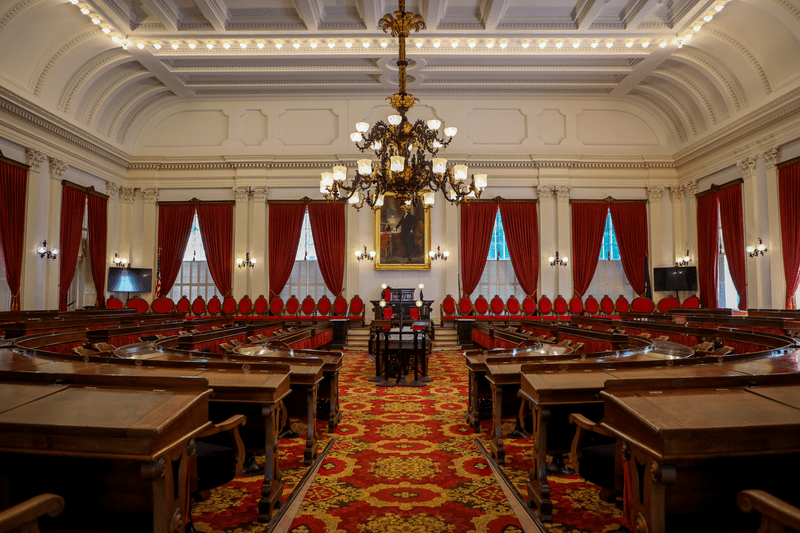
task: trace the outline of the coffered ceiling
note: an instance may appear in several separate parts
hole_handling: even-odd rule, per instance
[[[0,0],[0,70],[6,96],[15,96],[110,143],[125,147],[121,129],[146,118],[166,102],[299,97],[383,97],[397,90],[397,41],[378,27],[381,16],[398,8],[392,0],[75,0]],[[408,91],[417,96],[551,98],[576,96],[627,100],[652,109],[671,130],[676,146],[685,145],[798,88],[800,68],[800,0],[408,0],[405,11],[422,14],[427,28],[409,37]]]

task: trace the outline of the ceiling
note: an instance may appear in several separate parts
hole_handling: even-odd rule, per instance
[[[381,16],[398,8],[392,0],[77,0],[0,0],[0,49],[14,53],[0,53],[0,73],[8,94],[13,94],[111,144],[126,148],[120,129],[132,121],[141,121],[166,101],[313,96],[355,97],[392,94],[397,88],[397,41],[378,27]],[[422,14],[427,28],[408,37],[408,91],[416,96],[558,98],[568,96],[632,100],[655,111],[674,134],[676,146],[685,145],[798,87],[800,68],[800,0],[408,0],[405,11]]]

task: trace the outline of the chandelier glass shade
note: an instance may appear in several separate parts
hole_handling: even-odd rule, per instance
[[[357,160],[357,172],[351,183],[347,184],[347,167],[343,165],[334,166],[331,172],[322,172],[320,190],[328,200],[346,200],[358,210],[366,203],[375,210],[383,206],[385,193],[393,194],[398,204],[406,211],[421,203],[426,207],[434,205],[436,192],[441,191],[449,202],[456,204],[478,198],[487,185],[487,174],[474,174],[469,181],[467,165],[449,165],[447,160],[438,156],[439,150],[448,146],[458,131],[455,127],[444,127],[444,139],[439,137],[440,120],[418,120],[412,124],[405,115],[419,99],[406,92],[406,68],[408,64],[405,51],[406,39],[412,29],[418,31],[426,26],[420,15],[405,12],[405,0],[399,0],[398,11],[384,15],[379,24],[384,31],[398,37],[399,43],[398,69],[399,73],[399,92],[386,99],[398,113],[388,116],[388,124],[380,120],[371,127],[368,122],[359,122],[350,137],[361,152],[373,151],[377,160],[361,159]]]

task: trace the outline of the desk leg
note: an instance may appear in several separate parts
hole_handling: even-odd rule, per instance
[[[474,433],[479,434],[480,432],[480,418],[478,410],[478,381],[475,372],[471,369],[469,369],[468,377],[469,375],[468,389],[469,393],[468,406],[468,410],[465,417],[466,423],[472,426]]]
[[[277,509],[282,505],[282,496],[284,484],[278,462],[277,418],[276,413],[277,404],[262,407],[262,414],[265,418],[265,460],[264,479],[261,490],[261,498],[258,503],[258,522],[263,523],[268,523]]]
[[[526,400],[522,399],[519,410],[515,425],[513,432],[509,434],[509,438],[518,439],[527,439],[531,436],[525,431],[524,426]],[[519,396],[521,391],[518,391],[518,396]]]
[[[547,477],[547,463],[546,459],[547,441],[547,428],[550,411],[532,403],[531,405],[534,415],[532,467],[527,485],[529,507],[535,507],[538,517],[544,522],[551,522],[553,506],[550,496],[550,487]]]
[[[308,466],[312,463],[318,452],[318,446],[316,424],[316,410],[318,389],[319,385],[315,384],[307,391],[307,414],[308,430],[306,444],[306,448],[304,452],[304,465]]]
[[[505,464],[505,453],[503,445],[501,421],[502,409],[502,386],[498,386],[494,383],[490,383],[492,392],[492,423],[491,446],[491,452],[498,464]]]
[[[339,372],[335,371],[330,377],[330,407],[328,423],[328,433],[333,433],[341,418],[341,413],[339,408],[338,385]]]
[[[152,481],[153,495],[153,532],[158,533],[183,533],[186,519],[185,513],[188,501],[189,476],[188,471],[189,457],[194,455],[196,447],[195,439],[188,439],[185,443],[170,450],[155,461],[142,464],[140,471],[142,477]]]
[[[671,465],[660,465],[643,450],[625,441],[622,445],[622,455],[625,462],[625,481],[630,485],[623,490],[632,508],[629,512],[633,520],[633,532],[665,533],[665,499],[666,485],[674,482],[676,478],[676,468]]]

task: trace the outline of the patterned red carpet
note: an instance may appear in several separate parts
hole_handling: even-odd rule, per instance
[[[467,377],[462,352],[433,352],[430,363],[430,375],[435,381],[422,388],[379,387],[365,380],[374,374],[374,363],[364,353],[347,353],[339,383],[343,420],[336,432],[337,441],[322,463],[290,528],[291,533],[354,532],[379,533],[486,532],[509,533],[522,531],[521,526],[475,442],[472,430],[464,422],[467,393]],[[265,530],[265,525],[256,523],[256,503],[260,495],[260,477],[241,477],[213,491],[210,499],[195,504],[193,513],[197,531],[235,533]],[[579,478],[560,478],[553,483],[554,500],[559,508],[555,524],[547,528],[553,532],[603,532],[620,522],[617,508],[597,501],[596,489]],[[507,441],[507,464],[504,471],[524,497],[531,446],[530,441]],[[303,440],[280,440],[281,460],[288,495],[307,470],[302,466]],[[327,444],[328,435],[320,425],[320,450]],[[302,435],[304,428],[298,423],[294,429]],[[488,438],[487,430],[479,438]]]

